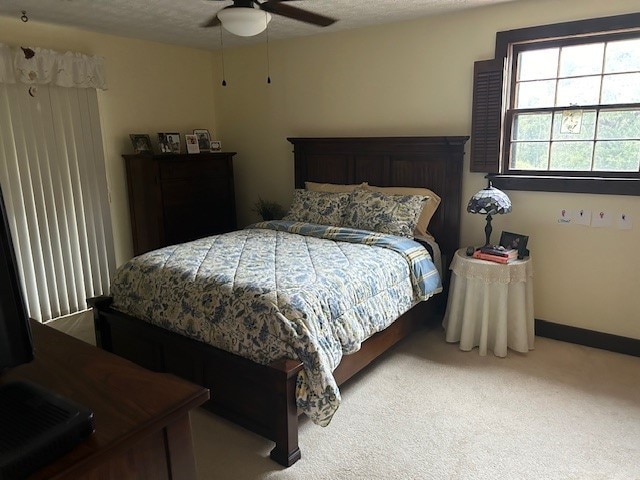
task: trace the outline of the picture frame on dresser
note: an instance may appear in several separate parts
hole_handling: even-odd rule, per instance
[[[200,152],[206,152],[210,151],[211,135],[207,129],[194,129],[193,132],[198,138],[198,143]]]
[[[197,135],[193,134],[186,134],[185,137],[185,142],[188,155],[189,154],[195,154],[200,153],[200,150]]]
[[[216,140],[212,140],[211,142],[210,140],[210,151],[213,152],[220,151],[222,150],[222,146],[220,141]]]
[[[176,132],[158,132],[158,140],[160,148],[161,153],[165,153],[180,154],[180,134]]]
[[[150,138],[148,134],[129,134],[135,154],[152,154],[153,152]]]

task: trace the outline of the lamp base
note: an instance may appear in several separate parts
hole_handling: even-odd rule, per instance
[[[486,219],[486,223],[485,230],[484,228],[486,238],[484,247],[485,246],[489,246],[490,244],[490,239],[492,231],[492,227],[491,223],[492,219],[491,214],[487,214]]]

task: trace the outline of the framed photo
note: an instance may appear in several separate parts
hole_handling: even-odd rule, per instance
[[[175,132],[168,132],[166,133],[158,133],[158,139],[161,153],[180,153],[180,134]]]
[[[205,129],[194,129],[193,132],[197,137],[198,139],[199,150],[202,152],[206,152],[210,151],[210,145],[211,137],[209,131]]]
[[[221,143],[221,142],[216,140],[212,140],[210,143],[210,151],[221,151],[222,148]]]
[[[185,137],[186,146],[187,150],[187,153],[191,154],[194,153],[198,153],[200,152],[197,135],[193,134],[186,134]]]
[[[153,154],[151,143],[149,135],[145,134],[129,134],[132,143],[135,154]]]
[[[518,258],[521,259],[529,255],[529,251],[526,247],[528,242],[529,237],[525,235],[504,231],[503,231],[500,238],[500,245],[506,248],[510,248],[518,250]]]

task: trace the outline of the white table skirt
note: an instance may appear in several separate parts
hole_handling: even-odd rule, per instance
[[[488,348],[497,356],[506,357],[508,347],[519,352],[527,352],[534,348],[535,334],[533,304],[533,269],[530,258],[513,262],[507,265],[467,257],[462,249],[455,254],[450,267],[452,274],[447,308],[443,323],[446,333],[446,342],[460,342],[460,349],[468,352],[478,345],[480,355],[486,355]]]

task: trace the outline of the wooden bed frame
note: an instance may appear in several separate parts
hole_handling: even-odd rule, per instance
[[[111,297],[99,297],[88,300],[93,309],[97,344],[102,348],[122,356],[152,370],[173,373],[210,389],[211,399],[205,407],[275,442],[275,447],[270,454],[272,459],[285,466],[290,466],[301,457],[298,441],[298,412],[295,396],[296,375],[303,367],[297,359],[283,359],[268,365],[262,365],[202,343],[165,330],[111,308]],[[379,186],[413,186],[430,188],[443,199],[429,226],[442,251],[444,272],[459,245],[461,200],[461,177],[465,143],[468,137],[450,137],[292,138],[288,139],[294,146],[296,188],[304,188],[305,181],[347,184],[365,182]],[[445,293],[417,305],[387,328],[364,342],[360,351],[344,357],[334,374],[339,386],[399,341],[430,320],[440,318],[446,299],[448,278],[444,278]]]

